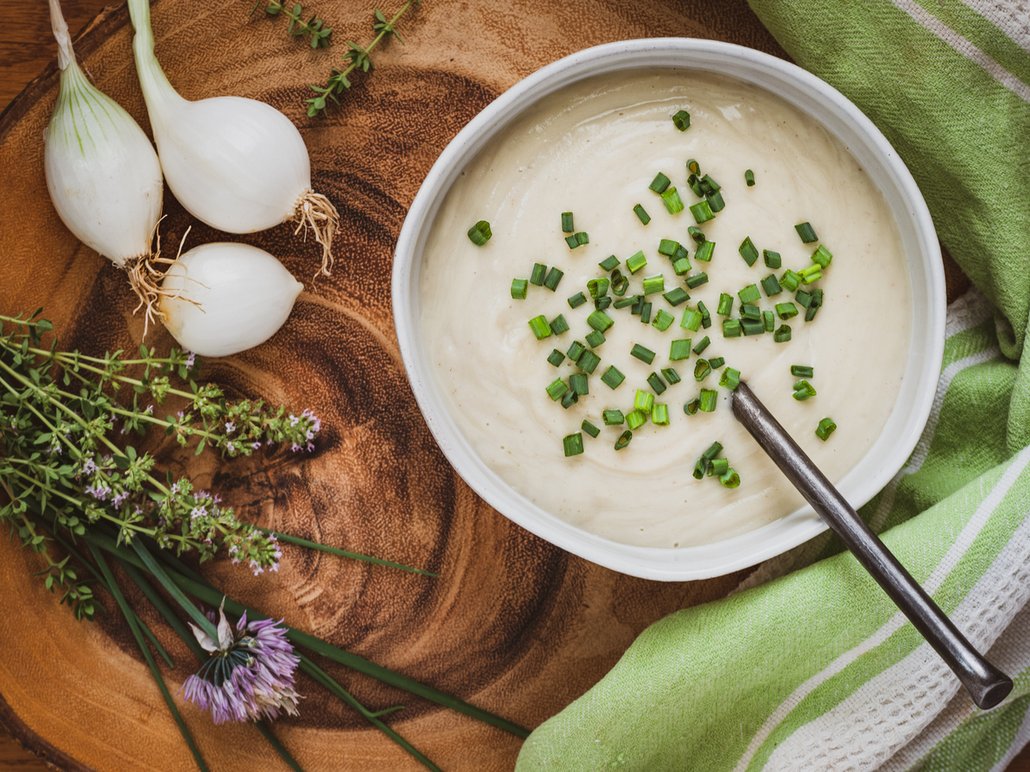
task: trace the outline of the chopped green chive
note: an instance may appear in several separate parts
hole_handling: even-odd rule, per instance
[[[693,353],[699,355],[707,349],[711,342],[709,336],[705,335],[693,348]]]
[[[617,268],[620,263],[619,259],[614,255],[612,255],[597,264],[605,271],[611,271]]]
[[[703,231],[696,226],[688,226],[688,235],[699,245],[700,245],[706,242],[706,237]]]
[[[667,239],[661,239],[657,250],[659,254],[669,257],[673,257],[681,247],[678,241]]]
[[[699,407],[700,411],[710,413],[715,411],[717,404],[717,391],[713,389],[701,389],[699,396]]]
[[[651,220],[650,216],[641,204],[636,204],[633,208],[634,213],[643,225],[647,225]]]
[[[596,299],[607,294],[610,284],[610,280],[606,278],[594,278],[587,281],[587,288],[591,297]]]
[[[695,195],[702,198],[706,198],[705,190],[698,175],[694,174],[690,174],[687,181],[689,187]]]
[[[512,299],[524,299],[527,297],[528,287],[528,280],[516,278],[512,280],[510,292]]]
[[[626,414],[626,424],[629,431],[633,431],[645,424],[650,411],[649,407],[646,413],[640,410],[634,410]],[[653,396],[649,394],[653,398]]]
[[[790,341],[792,336],[792,332],[790,326],[786,324],[781,324],[774,333],[773,338],[776,343],[782,343]]]
[[[600,433],[600,428],[595,425],[587,419],[584,419],[581,424],[581,430],[594,438],[598,437]]]
[[[694,204],[689,207],[691,213],[694,218],[696,223],[700,224],[708,221],[714,218],[714,212],[706,198]]]
[[[664,275],[658,274],[659,275],[648,276],[643,279],[643,293],[645,296],[658,293],[664,292]]]
[[[485,220],[480,220],[468,230],[467,234],[469,239],[477,246],[481,246],[485,245],[492,235],[491,227],[489,222]]]
[[[576,433],[563,437],[564,456],[569,457],[581,454],[584,452],[582,433]]]
[[[795,295],[795,299],[798,303],[798,304],[807,309],[812,302],[813,294],[805,290],[798,290]]]
[[[543,282],[543,285],[552,291],[555,291],[564,274],[561,270],[556,267],[551,267],[546,276]]]
[[[655,352],[639,344],[634,344],[630,352],[632,356],[648,364],[652,363],[655,356]]]
[[[737,294],[742,304],[752,304],[757,302],[761,297],[761,293],[756,284],[750,284],[740,290]]]
[[[669,413],[667,404],[662,403],[660,404],[655,404],[652,409],[651,416],[652,424],[660,426],[669,425],[670,421]]]
[[[686,163],[687,169],[690,174],[696,175],[700,175],[700,167],[698,162],[694,159],[688,159]]]
[[[688,129],[690,125],[690,113],[681,109],[672,116],[672,120],[677,129],[682,132]]]
[[[817,394],[815,389],[810,382],[804,379],[795,381],[792,395],[795,400],[804,401],[809,399]]]
[[[755,185],[755,176],[753,170],[747,169],[744,174],[745,182],[748,187],[751,187]]]
[[[817,241],[818,238],[813,228],[809,222],[804,222],[794,226],[803,243],[811,243]]]
[[[763,254],[764,262],[767,267],[773,269],[777,269],[781,267],[781,255],[777,252],[766,249],[764,249]]]
[[[680,328],[696,331],[700,329],[702,318],[700,311],[690,308],[685,308],[680,324]]]
[[[536,286],[543,286],[547,270],[547,266],[540,263],[535,263],[532,269],[530,279],[529,278],[530,283]]]
[[[693,473],[694,478],[699,480],[703,478],[707,472],[712,462],[721,452],[723,448],[721,444],[716,441],[697,459]]]
[[[644,299],[642,295],[635,295],[634,298],[634,302],[630,309],[631,314],[638,315],[641,313],[644,303]]]
[[[712,323],[710,313],[703,301],[698,301],[697,306],[698,310],[701,314],[702,318],[702,326],[706,329],[710,328]]]
[[[667,330],[675,320],[675,317],[671,314],[663,309],[660,309],[655,316],[651,324],[657,329],[661,331]]]
[[[807,285],[816,281],[822,277],[822,268],[817,264],[814,263],[798,271],[798,274],[801,278],[803,283]]]
[[[661,194],[667,190],[670,185],[670,178],[660,171],[656,175],[650,184],[649,189],[656,193]]]
[[[601,377],[602,382],[614,390],[620,386],[625,379],[624,374],[614,366],[609,366],[608,368]]]
[[[674,261],[672,266],[675,274],[681,276],[689,271],[692,266],[687,258],[679,258]]]
[[[748,265],[751,266],[757,261],[759,254],[757,249],[750,238],[751,237],[746,237],[739,247],[738,250],[741,256]]]
[[[595,309],[602,311],[606,310],[608,307],[612,305],[612,298],[608,296],[604,296],[598,298],[594,301]]]
[[[707,195],[707,199],[713,212],[718,212],[725,208],[725,202],[721,192],[715,192]]]
[[[671,385],[681,382],[681,378],[676,370],[672,368],[662,368],[661,373],[665,380]]]
[[[688,415],[695,415],[699,411],[700,403],[699,399],[696,398],[684,404],[684,412]]]
[[[605,425],[610,426],[622,425],[625,421],[625,417],[622,411],[617,409],[605,409],[602,413],[602,420]]]
[[[767,297],[772,297],[781,293],[782,291],[782,287],[774,274],[770,274],[770,275],[761,280],[761,285]]]
[[[589,393],[588,379],[586,375],[582,373],[575,373],[569,377],[569,385],[573,392],[578,395],[583,396]]]
[[[684,280],[688,288],[694,289],[707,283],[709,278],[706,272],[703,271],[696,274],[689,276]]]
[[[764,325],[761,319],[756,320],[752,319],[741,319],[741,328],[745,336],[756,335],[764,333],[765,331]]]
[[[552,365],[556,367],[560,366],[565,359],[565,355],[560,351],[554,348],[551,353],[547,358],[547,361]]]
[[[726,473],[729,469],[729,463],[727,459],[723,458],[716,458],[711,460],[708,470],[708,475],[718,477]]]
[[[560,403],[563,409],[568,409],[579,401],[579,395],[573,391],[569,390],[562,398]]]
[[[733,469],[729,468],[725,473],[719,476],[720,483],[724,488],[733,489],[738,488],[741,482],[739,474]]]
[[[626,308],[627,306],[631,306],[637,302],[637,296],[629,296],[616,299],[613,304],[616,309]]]
[[[780,278],[781,287],[789,291],[795,291],[801,283],[801,277],[795,272],[793,270],[787,269]]]
[[[701,179],[702,186],[706,194],[713,194],[718,192],[721,190],[721,186],[709,174],[705,174]]]
[[[740,374],[739,370],[730,367],[726,367],[720,380],[720,386],[732,390],[736,389],[740,382]]]
[[[560,335],[569,330],[569,326],[563,315],[560,314],[552,320],[549,324],[551,330],[554,335]]]
[[[563,212],[561,215],[561,225],[563,233],[573,233],[575,229],[574,226],[574,218],[572,212]]]
[[[642,251],[638,251],[626,259],[626,265],[630,273],[635,273],[645,267],[647,263],[646,257]]]
[[[695,260],[706,262],[711,262],[716,244],[717,243],[710,241],[705,241],[697,247],[695,255]]]
[[[647,382],[656,394],[661,395],[668,387],[657,373],[652,373],[647,377]]]
[[[811,366],[800,365],[794,364],[796,365],[791,365],[790,370],[791,375],[800,378],[810,378],[814,377],[814,368]]]
[[[811,257],[813,263],[817,264],[824,269],[832,262],[832,255],[828,249],[823,245],[819,245],[813,253]]]
[[[632,432],[628,430],[622,433],[616,441],[614,446],[615,450],[619,450],[623,449],[629,445],[632,438]]]
[[[688,359],[691,354],[691,339],[679,339],[671,341],[669,359],[672,361],[678,361]]]
[[[588,325],[592,328],[603,333],[607,331],[615,322],[603,311],[596,310],[591,312],[587,319]]]
[[[565,395],[569,390],[569,388],[563,380],[559,377],[546,387],[546,391],[552,400],[556,401]]]
[[[676,307],[689,299],[690,296],[683,288],[677,287],[662,295],[671,306]]]
[[[797,306],[792,302],[785,302],[775,304],[775,310],[780,319],[786,320],[792,318],[798,314]]]
[[[775,317],[772,311],[767,310],[762,312],[762,321],[765,332],[773,332],[775,325]]]
[[[654,395],[650,392],[639,388],[635,393],[634,401],[633,405],[635,410],[637,410],[649,413],[654,401]]]
[[[537,340],[541,340],[549,337],[552,333],[550,325],[543,315],[539,315],[531,319],[528,323]]]
[[[585,372],[589,374],[592,374],[602,359],[592,351],[587,348],[580,356],[577,362],[578,367]]]
[[[816,429],[815,433],[824,443],[836,429],[838,427],[831,417],[827,417],[820,420]]]
[[[566,237],[565,240],[571,250],[589,243],[589,237],[587,233],[581,231]]]
[[[651,321],[652,303],[650,302],[645,302],[641,305],[640,316],[640,321],[645,324],[649,323]]]
[[[722,329],[724,337],[730,338],[735,337],[740,337],[741,333],[741,325],[739,320],[733,319],[724,319],[722,323]]]
[[[574,295],[568,298],[568,305],[573,309],[578,307],[586,302],[586,297],[583,292],[579,292]]]
[[[717,314],[724,316],[729,316],[732,312],[734,301],[733,297],[727,293],[724,292],[720,294],[717,310]]]
[[[624,296],[629,286],[629,280],[617,268],[611,272],[611,290],[613,294],[620,297]]]
[[[670,214],[676,214],[684,210],[684,204],[676,188],[671,186],[661,194],[662,203]]]
[[[694,375],[696,381],[702,381],[709,376],[713,370],[707,360],[703,359],[699,359],[695,364]]]
[[[725,363],[725,359],[722,357],[716,357],[709,359],[709,363],[713,370],[721,368]]]
[[[750,303],[745,303],[741,305],[740,316],[742,320],[761,320],[761,311],[758,306]]]
[[[570,346],[566,353],[570,360],[577,362],[586,349],[582,343],[578,341],[574,341]]]
[[[592,330],[585,338],[587,344],[592,348],[597,348],[605,342],[605,336],[600,332],[596,330]]]

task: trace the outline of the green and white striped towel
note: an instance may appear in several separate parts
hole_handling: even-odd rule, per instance
[[[827,4],[819,0],[751,0],[754,9],[795,61],[837,86],[869,115],[902,154],[927,199],[942,241],[977,287],[950,306],[943,368],[930,420],[916,449],[902,471],[861,513],[975,645],[1015,679],[1015,690],[1002,706],[986,714],[975,708],[945,665],[835,539],[825,535],[759,567],[730,598],[672,614],[644,631],[609,674],[577,701],[538,728],[521,749],[518,769],[871,769],[1000,770],[1030,739],[1030,354],[1024,352],[1030,302],[1030,8],[1023,0],[865,0]]]

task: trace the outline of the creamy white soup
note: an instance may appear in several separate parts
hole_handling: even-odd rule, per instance
[[[802,500],[731,414],[729,390],[718,385],[725,367],[734,367],[832,481],[838,480],[868,451],[891,412],[902,378],[909,337],[910,293],[902,248],[893,216],[875,185],[841,143],[807,116],[769,92],[717,75],[672,70],[637,72],[586,80],[547,96],[470,160],[433,221],[422,260],[420,331],[453,418],[484,462],[525,497],[570,523],[619,543],[657,547],[698,546],[757,528],[797,509]],[[675,307],[660,294],[649,295],[652,322],[661,308],[676,318],[664,332],[624,308],[604,310],[614,322],[594,351],[601,361],[588,379],[588,393],[566,409],[544,391],[550,383],[580,371],[567,356],[556,368],[547,355],[585,341],[593,301],[571,308],[567,299],[587,289],[587,280],[609,275],[597,265],[613,254],[634,295],[645,276],[664,275],[666,292],[681,286],[691,298]],[[775,342],[773,332],[725,338],[718,304],[722,291],[733,295],[732,319],[740,318],[739,289],[810,265],[812,252],[821,243],[834,257],[819,280],[801,289],[823,289],[823,303],[813,320],[775,318],[792,329],[789,342]],[[688,227],[696,224],[689,208],[672,215],[649,186],[659,171],[668,176],[687,208],[700,200],[687,185],[689,158],[719,184],[725,208],[699,227],[715,246],[710,263],[698,261]],[[668,407],[669,425],[646,422],[619,451],[614,444],[628,427],[603,425],[604,409],[632,410],[637,389],[654,391],[647,377],[671,366],[680,377],[653,400]],[[727,488],[715,477],[693,478],[694,462],[716,440],[741,480],[739,487]],[[556,290],[529,284],[526,299],[512,299],[512,280],[529,278],[535,262],[564,272]],[[677,277],[669,258],[658,252],[660,239],[675,240],[688,249],[690,272]],[[737,250],[747,236],[761,250],[779,252],[783,267],[772,270],[761,257],[750,267]],[[563,314],[570,331],[538,340],[527,321],[540,315],[550,320]],[[812,366],[815,397],[795,400],[791,365]],[[712,326],[694,331],[680,327],[684,311],[700,301],[709,309]],[[709,347],[683,361],[670,361],[671,341],[690,338],[695,347],[707,334]],[[569,249],[560,216],[568,210],[590,243]],[[684,409],[705,388],[717,391],[716,410],[688,415]],[[474,245],[466,233],[479,220],[489,221],[493,236],[483,246]],[[726,362],[699,383],[694,372],[699,358]],[[793,291],[755,301],[762,311],[796,299]],[[580,433],[584,452],[566,458],[563,437]],[[824,442],[814,434],[821,419],[830,417],[839,427]],[[626,378],[614,391],[600,379],[611,365]],[[819,241],[803,244],[794,225],[811,222]],[[647,266],[630,275],[625,259],[642,249]],[[657,354],[650,365],[630,355],[635,343]],[[690,112],[690,127],[681,132],[670,118],[681,109]],[[703,270],[710,280],[690,290],[683,280]],[[585,418],[601,430],[596,439],[580,429]],[[639,203],[652,219],[645,226],[633,211]],[[745,183],[747,169],[754,173],[754,186]]]

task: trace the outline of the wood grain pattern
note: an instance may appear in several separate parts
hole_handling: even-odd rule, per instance
[[[317,453],[300,463],[276,455],[253,462],[190,461],[190,470],[262,524],[441,571],[441,579],[430,580],[289,549],[279,577],[255,579],[218,565],[209,574],[233,593],[339,644],[532,727],[579,695],[607,670],[641,629],[671,610],[718,597],[735,583],[736,576],[704,583],[660,584],[623,577],[560,552],[493,513],[458,479],[437,450],[408,391],[393,335],[389,293],[390,253],[407,207],[436,155],[467,120],[505,88],[538,67],[579,48],[620,38],[659,35],[715,37],[783,54],[742,3],[660,2],[549,3],[542,0],[484,3],[443,0],[426,4],[403,27],[408,46],[393,45],[379,56],[375,74],[323,120],[309,121],[302,111],[305,84],[322,78],[341,51],[312,52],[286,36],[282,23],[247,17],[250,1],[204,5],[178,0],[159,0],[153,8],[158,54],[173,81],[188,98],[230,93],[262,99],[285,111],[301,128],[312,154],[315,184],[337,203],[344,221],[335,275],[306,289],[289,323],[272,342],[243,356],[211,363],[205,374],[243,392],[316,409],[328,426]],[[32,559],[0,539],[0,572],[10,603],[0,619],[0,687],[5,721],[44,758],[63,768],[186,769],[191,761],[126,631],[112,621],[78,625],[30,577]],[[45,194],[41,137],[57,89],[52,70],[31,86],[0,119],[0,185],[7,194],[0,212],[0,309],[7,312],[44,305],[71,344],[90,351],[137,344],[143,331],[122,276],[64,231]],[[447,769],[508,769],[519,747],[516,739],[338,669],[338,678],[370,706],[407,705],[391,723]],[[302,717],[282,724],[284,741],[309,769],[406,768],[410,760],[357,717],[303,682]],[[126,11],[106,11],[76,46],[99,86],[147,125],[131,62]],[[267,768],[275,763],[270,750],[249,727],[214,727],[187,706],[184,713],[215,768]],[[244,239],[274,253],[299,277],[311,276],[318,259],[315,246],[296,243],[285,227]],[[367,4],[326,0],[316,5],[340,39],[368,37]],[[33,7],[30,22],[0,45],[0,63],[16,84],[28,66],[18,43],[46,32],[45,11]],[[225,237],[189,219],[168,195],[163,235],[172,244],[193,224],[190,245]],[[184,648],[172,642],[177,662],[188,663]],[[169,676],[174,684],[188,673],[183,665]],[[79,0],[78,19],[91,6]],[[150,342],[171,343],[161,332]]]

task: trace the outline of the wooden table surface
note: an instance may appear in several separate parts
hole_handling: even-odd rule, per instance
[[[0,107],[6,106],[54,58],[55,50],[50,33],[46,4],[42,2],[28,4],[0,3]],[[22,747],[0,726],[0,769],[35,770],[46,769],[45,765]],[[63,0],[64,13],[74,35],[108,3],[103,0]],[[1030,770],[1030,749],[1026,749],[1010,766],[1010,770]]]

